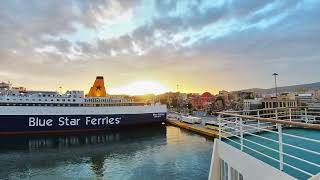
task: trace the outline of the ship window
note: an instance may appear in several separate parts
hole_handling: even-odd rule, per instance
[[[77,100],[73,99],[73,103],[74,102]]]
[[[57,99],[57,101],[60,101],[60,99]]]
[[[220,180],[228,180],[228,165],[224,160],[220,159]]]
[[[72,100],[68,99],[69,102]]]
[[[235,169],[231,167],[230,168],[230,174],[231,178],[230,176],[231,180],[243,180],[243,175],[240,173]]]
[[[66,99],[62,99],[63,103],[65,100]]]
[[[38,100],[41,101],[41,99]]]
[[[6,99],[9,100],[11,99]]]

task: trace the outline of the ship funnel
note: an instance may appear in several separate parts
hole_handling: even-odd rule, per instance
[[[105,89],[103,76],[97,76],[95,81],[93,85],[90,89],[90,90],[87,96],[90,97],[105,97],[106,95],[106,89]]]

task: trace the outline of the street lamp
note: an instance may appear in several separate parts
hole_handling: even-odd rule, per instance
[[[276,98],[278,97],[277,81],[277,76],[280,74],[275,73],[271,74],[274,76],[275,80],[275,84]]]

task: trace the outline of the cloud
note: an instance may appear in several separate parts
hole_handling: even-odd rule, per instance
[[[289,68],[297,68],[297,64],[307,61],[311,65],[304,65],[300,72],[305,72],[311,69],[313,73],[320,75],[314,68],[309,68],[319,59],[320,55],[318,48],[320,25],[316,19],[320,14],[318,1],[309,0],[299,1],[294,0],[278,1],[274,0],[244,1],[219,0],[214,2],[209,0],[176,0],[158,1],[136,0],[122,1],[110,0],[85,1],[77,0],[63,2],[52,0],[45,1],[35,0],[25,1],[19,0],[15,1],[5,0],[0,2],[0,70],[7,73],[0,74],[0,78],[7,78],[17,72],[32,77],[44,75],[48,78],[57,79],[63,78],[66,83],[71,81],[71,76],[81,73],[80,77],[84,79],[88,76],[94,76],[99,72],[108,74],[120,83],[124,83],[129,78],[140,78],[145,75],[160,79],[172,77],[173,81],[183,81],[184,74],[188,74],[191,85],[205,87],[220,86],[232,89],[239,87],[239,82],[249,86],[265,86],[256,78],[248,82],[242,81],[240,77],[247,79],[253,76],[264,76],[272,71],[275,63],[280,64],[292,63],[292,65],[281,65],[280,70],[284,73],[293,74]],[[230,84],[216,78],[216,73],[230,80]],[[198,83],[196,79],[206,79],[207,83]],[[22,76],[13,76],[23,82]],[[232,77],[236,77],[237,81],[233,83]],[[301,78],[308,81],[312,78]],[[289,78],[285,83],[291,83]]]

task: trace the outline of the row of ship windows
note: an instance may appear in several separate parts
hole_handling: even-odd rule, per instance
[[[76,99],[61,99],[62,103],[63,102],[67,102],[65,101],[72,102],[70,101],[75,102],[76,102]],[[4,100],[11,101],[9,100],[15,101],[18,99],[11,99],[7,98],[9,99],[5,99]],[[38,99],[38,101],[43,101],[41,100],[45,101],[48,101],[48,99]],[[29,99],[28,99],[19,99],[19,101],[24,101],[22,100],[29,101]],[[36,101],[36,99],[30,99],[30,101]],[[55,99],[58,103],[60,100],[60,99],[59,99]],[[50,99],[51,103],[52,101],[53,103],[54,99]],[[4,99],[1,99],[0,100],[1,101]]]
[[[44,94],[42,95],[38,95],[38,97],[61,97],[61,95],[53,95],[47,94],[49,95]],[[16,96],[21,96],[19,97],[23,96],[22,97],[26,95],[15,94],[11,94],[9,95]],[[77,98],[77,96],[75,95],[72,96],[75,98]],[[78,98],[81,98],[81,96],[78,96]]]
[[[133,106],[135,105],[130,103],[116,104],[19,104],[9,103],[11,104],[0,103],[0,106],[73,106],[90,107],[97,107],[114,106]]]
[[[107,99],[85,99],[85,102],[121,102],[121,100],[117,100]]]

